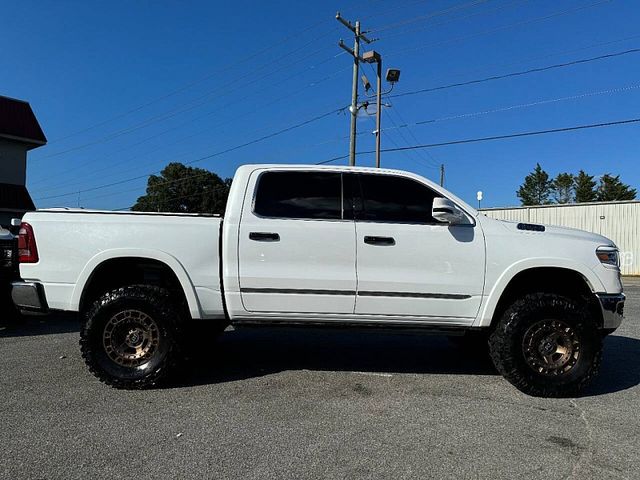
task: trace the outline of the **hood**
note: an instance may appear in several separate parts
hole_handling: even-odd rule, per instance
[[[540,224],[499,220],[494,220],[500,223],[503,227],[512,232],[524,235],[538,235],[544,237],[552,237],[558,239],[565,239],[571,241],[583,241],[595,243],[599,246],[616,246],[614,242],[606,237],[598,234],[574,228],[544,225]]]

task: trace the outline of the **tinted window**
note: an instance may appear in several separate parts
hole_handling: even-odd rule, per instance
[[[261,175],[258,184],[254,210],[256,214],[267,217],[294,218],[342,219],[341,198],[341,175],[337,173],[291,172],[266,172]]]
[[[363,198],[362,211],[359,217],[365,220],[387,222],[418,223],[436,223],[432,216],[433,197],[440,196],[429,188],[411,179],[384,175],[359,175]]]

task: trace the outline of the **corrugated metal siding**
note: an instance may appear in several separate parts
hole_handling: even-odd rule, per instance
[[[505,220],[527,222],[576,228],[600,234],[614,241],[621,251],[621,263],[622,273],[626,275],[640,275],[640,202],[633,202],[617,202],[558,205],[539,207],[519,207],[499,209],[483,209],[482,213],[493,218]]]

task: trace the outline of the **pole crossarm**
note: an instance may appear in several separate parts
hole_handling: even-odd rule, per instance
[[[353,49],[347,46],[341,38],[337,45],[353,57],[352,98],[350,110],[351,115],[350,132],[349,165],[354,167],[356,160],[357,115],[360,108],[368,106],[368,102],[360,106],[358,104],[358,96],[359,66],[360,62],[369,63],[377,63],[377,68],[376,103],[377,107],[376,116],[376,166],[380,168],[380,145],[381,129],[380,125],[381,119],[381,98],[383,94],[381,86],[382,78],[382,57],[378,52],[374,51],[367,52],[361,56],[360,53],[360,41],[370,44],[376,40],[368,38],[365,34],[369,32],[361,31],[361,26],[359,20],[353,24],[341,16],[340,12],[337,12],[335,17],[340,23],[351,31],[354,35],[354,45]],[[367,85],[365,85],[365,90],[369,88],[367,79]]]

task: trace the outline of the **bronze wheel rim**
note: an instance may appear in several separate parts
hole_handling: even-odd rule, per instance
[[[138,310],[124,310],[112,316],[105,326],[103,333],[103,347],[108,357],[114,362],[121,366],[135,368],[147,363],[158,349],[160,337],[160,331],[155,321],[147,314]]]
[[[557,376],[568,372],[575,366],[580,356],[580,340],[574,329],[565,322],[558,320],[542,320],[530,326],[524,334],[522,348],[525,361],[530,368],[540,374],[547,376]]]

